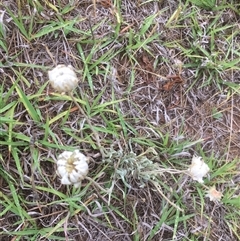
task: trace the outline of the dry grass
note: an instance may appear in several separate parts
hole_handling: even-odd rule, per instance
[[[240,63],[239,1],[218,1],[213,9],[196,6],[188,1],[123,1],[51,1],[11,0],[0,3],[1,10],[0,47],[0,81],[0,175],[1,192],[0,209],[0,240],[120,240],[200,240],[217,240],[232,241],[239,240],[240,206],[239,186],[240,130]],[[62,150],[73,150],[77,148],[91,158],[89,175],[94,181],[85,180],[80,190],[67,186],[63,186],[55,173],[55,160]],[[69,96],[56,94],[48,84],[47,71],[58,64],[71,64],[76,70],[81,81],[74,93],[76,100],[82,107],[99,137],[106,156],[101,155],[91,127]],[[192,154],[201,155],[211,168],[211,173],[202,185],[192,181],[184,172],[190,163]],[[225,195],[220,203],[214,203],[204,196],[207,188],[214,185]]]

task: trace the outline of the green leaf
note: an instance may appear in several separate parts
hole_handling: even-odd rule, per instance
[[[64,28],[69,25],[70,25],[72,21],[68,21],[70,22],[58,23],[54,22],[43,27],[40,31],[35,34],[31,36],[31,39],[36,39],[40,37],[48,34],[55,31],[56,30]]]
[[[197,6],[208,10],[212,10],[213,7],[214,9],[216,2],[216,0],[189,0],[189,1]]]
[[[22,20],[22,17],[20,16],[15,16],[7,6],[6,8],[8,13],[11,17],[12,18],[14,23],[15,23],[16,27],[18,27],[22,34],[28,39],[29,39],[29,36],[24,26],[25,26],[25,25]]]
[[[29,114],[34,121],[39,122],[40,120],[40,119],[35,109],[31,103],[30,102],[27,96],[26,96],[18,85],[15,86],[17,87],[15,87],[18,94],[20,98],[21,103],[22,102],[26,109]]]
[[[153,15],[148,16],[150,17],[145,18],[145,19],[139,33],[139,35],[143,35],[147,32],[145,31],[148,31],[150,27],[153,23],[159,13],[157,13]]]

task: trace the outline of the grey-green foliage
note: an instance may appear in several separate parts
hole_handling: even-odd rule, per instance
[[[144,187],[145,185],[150,179],[154,180],[158,174],[153,171],[158,169],[158,164],[154,160],[157,156],[156,151],[152,148],[148,148],[145,152],[138,155],[132,151],[128,152],[124,152],[124,151],[120,149],[116,151],[111,147],[106,158],[103,161],[114,164],[115,168],[115,179],[122,179],[125,185],[130,188],[131,186],[129,183],[132,178],[138,183],[139,187]]]

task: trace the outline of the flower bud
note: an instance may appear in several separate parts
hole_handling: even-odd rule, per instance
[[[209,197],[210,199],[210,201],[217,202],[219,202],[220,201],[223,194],[222,193],[222,192],[217,191],[215,187],[216,186],[211,187],[207,192],[206,197]]]
[[[71,65],[66,66],[64,65],[57,65],[53,70],[49,71],[48,70],[49,81],[52,87],[57,91],[61,93],[68,92],[72,91],[78,84],[78,79]]]
[[[68,151],[64,151],[61,155],[59,155],[57,162],[57,173],[61,178],[61,183],[67,185],[71,185],[72,183],[75,187],[79,187],[81,185],[81,181],[85,178],[88,173],[88,158],[79,151],[77,150],[76,150],[72,152]]]
[[[190,175],[193,179],[194,180],[198,181],[199,183],[203,183],[203,179],[202,178],[208,173],[210,169],[206,163],[204,163],[204,161],[200,160],[203,158],[201,157],[193,156],[192,161],[192,162],[191,166],[187,170]]]

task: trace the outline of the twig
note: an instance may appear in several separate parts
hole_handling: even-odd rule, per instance
[[[174,207],[180,211],[184,212],[183,211],[185,210],[182,209],[174,203],[169,200],[163,193],[160,189],[159,184],[156,182],[152,181],[153,184],[156,188],[162,197],[169,203]]]
[[[91,178],[87,176],[84,178],[92,183],[98,188],[102,191],[106,193],[110,193],[108,192],[110,191],[103,188],[96,182]]]

